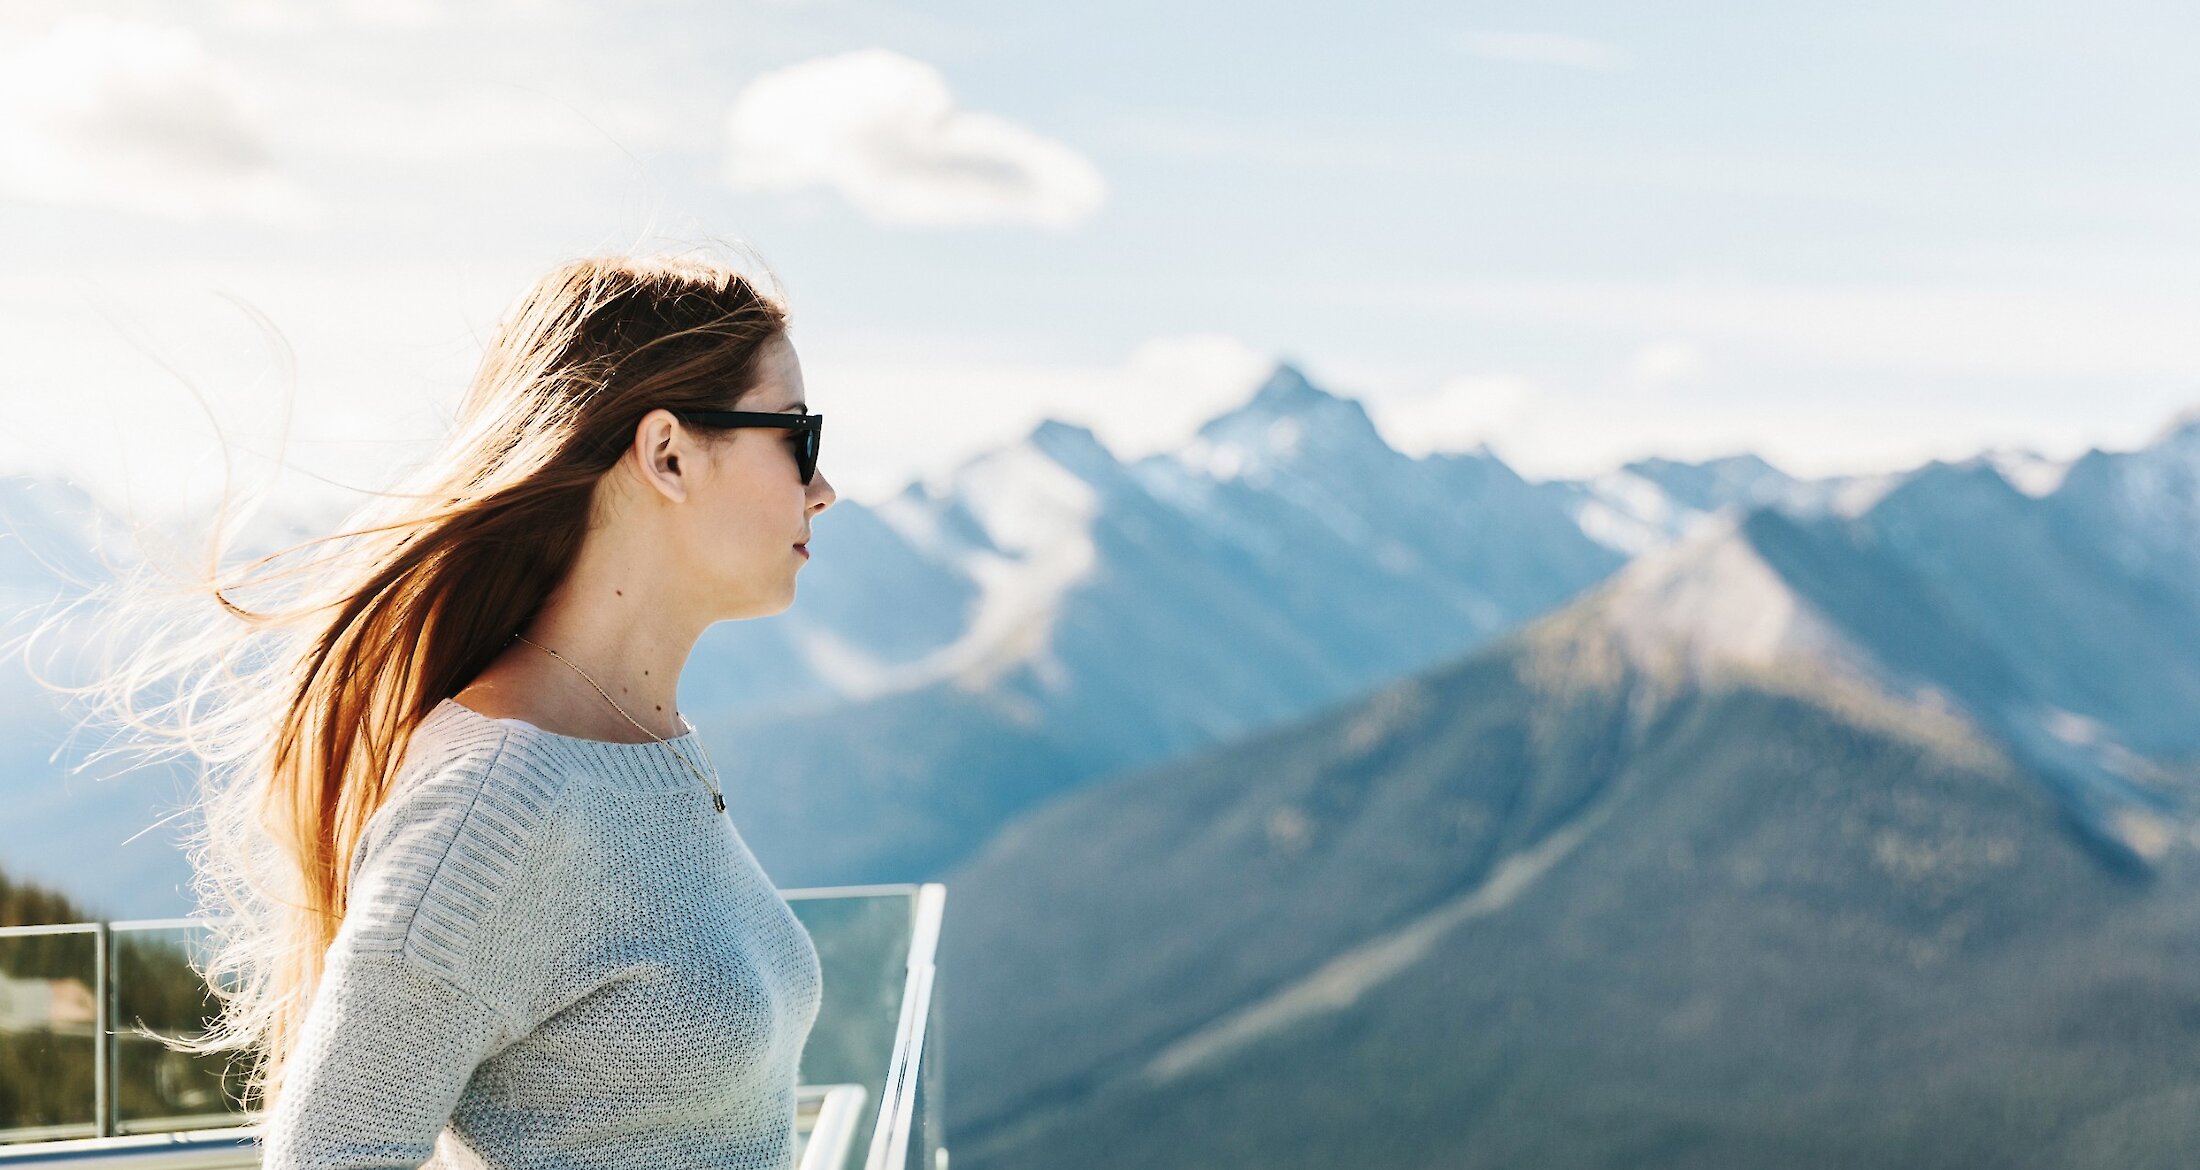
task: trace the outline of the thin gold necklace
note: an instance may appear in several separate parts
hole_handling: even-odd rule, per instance
[[[515,634],[514,638],[528,643],[551,654],[573,669],[605,698],[610,704],[639,729],[674,752],[703,783],[710,792],[717,812],[723,814],[727,808],[720,789],[676,747],[634,719],[598,684],[584,671],[561,654],[520,634]],[[680,715],[681,722],[692,730],[692,725]]]

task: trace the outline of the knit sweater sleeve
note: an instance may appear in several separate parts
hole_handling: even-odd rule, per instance
[[[269,1169],[417,1167],[427,1160],[475,1070],[485,1060],[534,1028],[546,1012],[558,941],[517,921],[514,892],[557,887],[560,850],[550,847],[558,794],[554,779],[499,766],[503,739],[444,749],[408,765],[389,801],[374,817],[353,860],[347,909],[262,1130],[263,1165]]]

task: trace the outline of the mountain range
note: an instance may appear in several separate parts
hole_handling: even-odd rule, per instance
[[[950,1116],[958,1164],[1214,1166],[2186,1166],[2200,1158],[2200,802],[2200,418],[2185,418],[2139,452],[2094,452],[2053,471],[2002,455],[1929,465],[1892,481],[1800,491],[1755,466],[1626,469],[1683,501],[1689,484],[1734,484],[1744,500],[1665,532],[1601,584],[1485,646],[1261,733],[1087,785],[1011,822],[946,878],[956,903],[941,944]],[[1556,485],[1581,514],[1629,483]]]

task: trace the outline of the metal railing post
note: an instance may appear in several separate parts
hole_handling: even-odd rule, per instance
[[[109,922],[102,920],[94,923],[94,982],[93,1063],[95,1127],[98,1137],[114,1136],[116,1123],[113,1038],[114,993],[112,985],[113,965],[111,955],[112,934]]]

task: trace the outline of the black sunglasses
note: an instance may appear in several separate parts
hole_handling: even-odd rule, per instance
[[[803,414],[744,411],[726,411],[672,409],[671,413],[683,420],[726,429],[759,426],[781,427],[796,430],[796,457],[802,483],[808,485],[812,480],[817,462],[823,415],[814,413]]]

